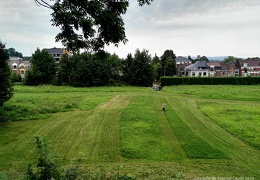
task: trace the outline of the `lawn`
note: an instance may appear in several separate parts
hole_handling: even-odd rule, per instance
[[[48,139],[51,152],[56,155],[59,162],[62,166],[67,167],[71,165],[75,159],[82,159],[81,168],[87,174],[92,174],[93,180],[103,173],[108,178],[115,177],[119,174],[139,179],[193,179],[197,177],[224,178],[251,178],[258,179],[260,175],[260,126],[259,122],[260,116],[259,112],[260,104],[260,86],[175,86],[165,87],[160,91],[154,91],[150,88],[134,87],[104,87],[82,88],[47,86],[30,87],[24,86],[14,86],[15,96],[4,104],[5,118],[14,122],[0,123],[0,179],[17,179],[22,178],[29,162],[36,165],[37,155],[35,140],[38,135]],[[161,103],[166,103],[166,113],[161,112]]]

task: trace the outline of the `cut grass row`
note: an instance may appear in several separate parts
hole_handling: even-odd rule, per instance
[[[122,155],[127,158],[141,159],[166,160],[170,161],[174,159],[180,159],[181,157],[177,155],[186,153],[189,158],[219,159],[224,159],[228,157],[224,153],[208,144],[206,141],[201,138],[189,128],[170,106],[167,109],[167,113],[164,114],[167,118],[167,122],[170,126],[172,131],[177,138],[175,144],[181,143],[183,150],[177,147],[173,147],[169,148],[167,144],[167,137],[164,137],[163,134],[162,124],[156,112],[161,112],[160,105],[162,103],[155,104],[156,101],[154,97],[146,96],[136,96],[133,100],[129,106],[123,111],[123,115],[121,121]],[[175,148],[186,152],[175,152],[173,155]],[[166,102],[165,100],[161,99],[161,102]]]
[[[227,155],[226,155],[222,152],[216,148],[213,147],[200,137],[193,131],[191,129],[178,115],[174,109],[170,106],[167,110],[167,113],[165,114],[173,129],[176,135],[183,147],[189,158],[195,158],[216,159],[223,159],[227,158]],[[170,105],[169,100],[168,103]]]
[[[168,147],[163,135],[163,131],[161,125],[159,120],[158,122],[157,112],[155,112],[159,110],[154,103],[154,98],[151,96],[135,96],[131,102],[123,111],[121,119],[121,153],[124,158],[137,159],[153,160],[162,161],[172,161],[176,157],[171,153],[171,149]]]

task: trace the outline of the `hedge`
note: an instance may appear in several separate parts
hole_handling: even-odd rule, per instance
[[[245,77],[170,77],[164,76],[166,77],[161,77],[161,86],[181,85],[259,85],[260,83],[260,77],[249,77],[251,76]]]

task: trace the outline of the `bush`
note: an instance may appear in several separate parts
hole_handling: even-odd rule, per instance
[[[56,179],[60,180],[64,179],[68,179],[73,180],[78,178],[79,172],[79,164],[76,166],[70,169],[66,170],[62,170],[61,166],[58,163],[53,157],[50,153],[48,148],[48,144],[45,138],[40,137],[36,137],[36,142],[38,150],[40,157],[39,157],[37,166],[36,167],[36,173],[34,170],[35,168],[33,168],[32,164],[28,164],[25,180],[39,180]]]
[[[14,73],[12,75],[12,83],[17,82],[21,82],[22,80],[21,75]]]

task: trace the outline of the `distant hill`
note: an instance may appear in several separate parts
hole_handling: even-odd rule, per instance
[[[214,56],[210,57],[206,56],[209,60],[210,61],[225,61],[223,60],[229,56]],[[197,57],[193,56],[195,57],[192,56],[192,59],[197,59]],[[185,55],[184,57],[186,57]]]
[[[211,60],[218,61],[225,61],[223,60],[229,56],[216,56],[214,57],[207,57],[211,62]]]

